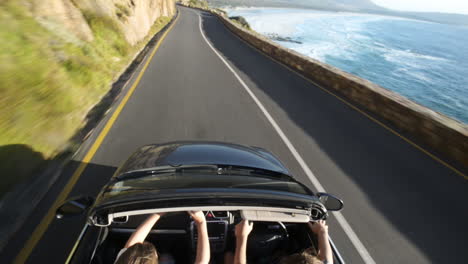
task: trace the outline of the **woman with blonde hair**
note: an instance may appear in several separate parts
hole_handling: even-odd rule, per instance
[[[279,262],[279,264],[333,264],[333,256],[331,247],[329,242],[328,227],[324,219],[316,222],[309,222],[308,225],[311,231],[317,236],[318,242],[318,252],[312,247],[302,252],[282,257]],[[235,227],[236,243],[235,255],[228,253],[225,256],[225,264],[247,264],[247,243],[248,237],[253,228],[253,223],[245,220],[243,220]]]
[[[116,258],[115,264],[146,264],[173,263],[173,260],[164,261],[159,257],[156,249],[153,244],[145,241],[152,228],[162,215],[163,214],[152,214],[142,223],[138,227],[134,233],[130,237],[122,250],[121,249]],[[189,213],[197,226],[198,234],[197,251],[195,263],[198,264],[208,264],[210,259],[210,247],[205,216],[202,211],[190,211]]]
[[[320,220],[316,222],[309,222],[308,225],[311,231],[317,236],[318,244],[318,252],[316,252],[314,248],[309,248],[303,252],[290,255],[282,258],[279,263],[282,264],[333,264],[333,256],[331,247],[329,241],[328,230],[328,226],[324,220]]]

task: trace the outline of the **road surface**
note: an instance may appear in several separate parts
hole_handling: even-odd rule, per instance
[[[311,174],[303,172],[306,166],[324,189],[346,201],[342,214],[351,231],[333,217],[330,221],[331,235],[347,263],[459,263],[462,258],[467,258],[468,230],[468,181],[426,155],[362,114],[292,71],[268,58],[242,41],[225,28],[217,18],[207,13],[178,6],[180,16],[150,62],[146,71],[69,195],[89,194],[95,195],[116,169],[135,149],[145,144],[181,140],[216,140],[263,147],[278,156],[295,176],[316,191],[318,186],[311,183]],[[60,191],[71,176],[110,117],[109,113],[78,153],[26,224],[2,252],[0,257],[1,263],[11,263],[19,254],[30,263],[63,263],[80,231],[83,220],[52,221],[42,232],[34,232]],[[29,249],[23,247],[32,234],[39,240]],[[354,232],[357,236],[350,240],[350,232]],[[298,163],[298,157],[303,159],[305,164]],[[125,91],[135,82],[136,75]]]

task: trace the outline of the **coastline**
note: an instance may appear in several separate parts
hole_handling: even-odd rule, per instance
[[[457,25],[440,25],[436,23],[404,18],[397,18],[372,14],[343,12],[326,12],[313,10],[290,8],[266,8],[254,7],[242,8],[225,9],[229,15],[240,15],[245,17],[253,29],[276,43],[303,55],[334,66],[344,71],[372,81],[413,101],[449,117],[462,124],[468,123],[468,111],[463,89],[466,78],[463,74],[463,69],[468,68],[467,64],[457,58],[463,58],[463,50],[451,47],[435,46],[425,40],[417,40],[418,32],[411,31],[392,33],[394,21],[401,21],[401,25],[416,25],[420,28],[425,29],[438,28],[459,30]],[[373,25],[388,24],[392,25],[388,32],[373,32],[367,29],[368,22]],[[401,42],[387,42],[379,37],[386,35]],[[412,40],[405,43],[405,39],[399,35],[413,35]],[[284,20],[292,12],[292,20]],[[329,39],[320,35],[331,35],[335,35]],[[433,47],[441,50],[433,53]],[[305,32],[309,28],[317,28]],[[266,12],[256,12],[262,9]],[[251,12],[251,16],[244,14]],[[281,25],[284,24],[284,32]],[[434,30],[434,35],[438,32]]]

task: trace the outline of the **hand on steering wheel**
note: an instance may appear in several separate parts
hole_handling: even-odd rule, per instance
[[[328,226],[325,220],[318,220],[320,221],[313,222],[309,222],[308,225],[312,232],[318,235],[321,234],[328,233]]]

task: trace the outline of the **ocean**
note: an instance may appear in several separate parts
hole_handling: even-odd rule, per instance
[[[269,37],[279,44],[358,76],[371,81],[445,115],[468,124],[468,27],[450,25],[393,17],[356,13],[327,12],[299,9],[256,8],[227,8],[229,16],[244,16],[254,30]]]

